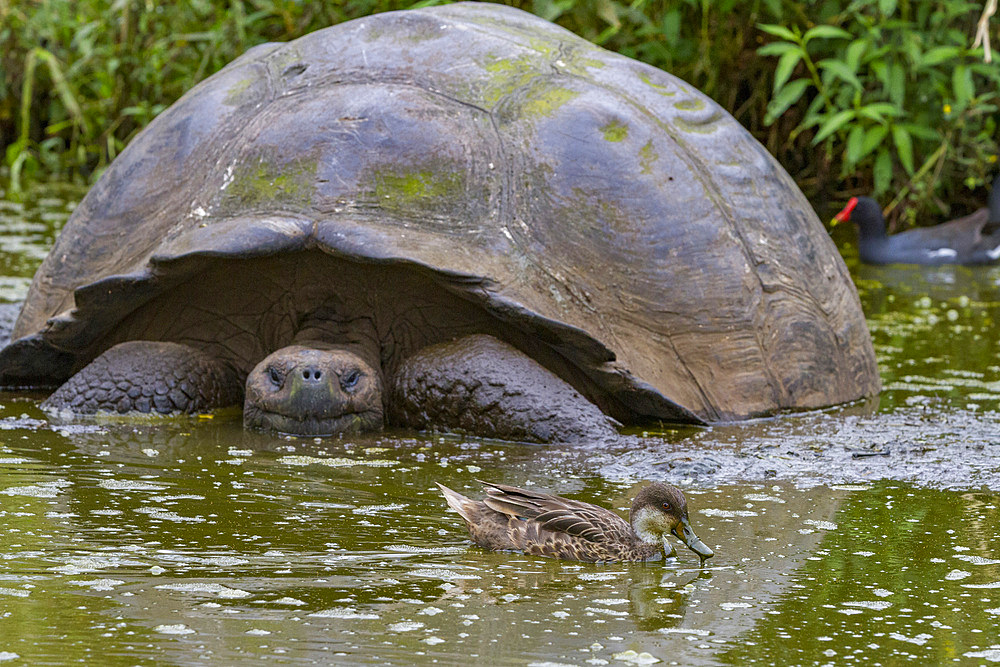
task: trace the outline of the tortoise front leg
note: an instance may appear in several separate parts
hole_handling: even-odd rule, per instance
[[[130,341],[112,347],[74,375],[41,404],[48,411],[88,414],[100,412],[129,413],[193,413],[242,403],[243,397],[243,384],[235,372],[219,360],[190,346],[170,342]]]
[[[575,442],[594,439],[608,439],[616,436],[615,422],[566,382],[517,349],[489,335],[479,334],[424,348],[405,361],[390,382],[389,411],[391,423],[414,428],[464,432],[484,437],[533,442]]]

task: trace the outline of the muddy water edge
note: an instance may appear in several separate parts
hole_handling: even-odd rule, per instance
[[[287,439],[244,433],[237,415],[122,423],[53,424],[38,410],[39,395],[0,395],[0,660],[18,664],[228,664],[245,659],[305,664],[775,664],[992,664],[1000,657],[1000,268],[859,267],[849,231],[837,229],[837,239],[852,269],[876,344],[885,390],[876,402],[740,425],[633,432],[611,449],[539,447],[401,432],[333,440]],[[625,510],[640,480],[663,479],[686,490],[695,530],[717,553],[704,567],[679,543],[678,560],[641,565],[590,565],[484,552],[471,546],[458,516],[447,510],[434,481],[477,496],[476,478],[528,486]],[[31,276],[82,191],[72,186],[48,185],[19,202],[0,200],[0,302],[22,300]]]

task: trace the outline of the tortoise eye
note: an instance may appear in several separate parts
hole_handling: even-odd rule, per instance
[[[267,373],[270,380],[276,387],[281,387],[283,380],[283,376],[277,367],[273,366],[268,366]]]
[[[357,386],[361,373],[356,369],[352,369],[343,375],[340,380],[340,384],[345,391],[351,391]]]

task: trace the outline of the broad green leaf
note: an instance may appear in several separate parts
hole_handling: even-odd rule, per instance
[[[825,104],[825,99],[820,95],[816,95],[807,108],[806,115],[804,116],[804,120],[814,116],[815,118],[813,125],[818,125],[822,119],[820,112]]]
[[[952,85],[957,104],[956,106],[965,107],[974,95],[975,90],[971,74],[965,65],[957,65],[953,71],[952,76]]]
[[[869,66],[871,70],[876,76],[876,77],[885,89],[889,89],[889,70],[885,61],[880,58],[871,62]]]
[[[138,106],[131,106],[125,108],[121,110],[120,114],[124,116],[149,116],[150,114],[149,109],[144,107]]]
[[[844,61],[853,72],[857,73],[860,67],[862,57],[870,44],[867,39],[857,39],[850,44],[845,51]]]
[[[857,77],[855,72],[845,63],[841,61],[832,59],[825,59],[816,63],[818,68],[831,73],[831,74],[849,84],[859,91],[863,90],[863,86]]]
[[[847,123],[855,118],[855,110],[842,110],[825,120],[821,125],[815,137],[812,142],[814,146],[819,143],[842,127]]]
[[[784,86],[778,94],[772,99],[768,105],[765,120],[765,125],[770,125],[792,105],[796,103],[801,97],[810,84],[810,80],[803,78],[795,80]]]
[[[912,123],[901,124],[912,137],[916,137],[920,139],[932,141],[941,141],[941,136],[940,132],[933,128]]]
[[[819,25],[810,29],[804,34],[802,39],[803,43],[815,38],[837,38],[850,39],[853,35],[844,29],[830,25]]]
[[[872,120],[878,123],[886,123],[885,116],[877,109],[873,109],[869,106],[857,108],[857,113],[858,117]]]
[[[861,153],[866,130],[860,125],[855,124],[850,130],[846,144],[846,168],[853,168],[862,157]]]
[[[884,125],[876,125],[866,130],[866,133],[861,148],[860,154],[858,159],[860,160],[872,153],[877,148],[882,145],[888,133],[888,128]]]
[[[905,70],[900,64],[896,63],[889,67],[887,92],[891,100],[895,106],[902,108],[905,100]]]
[[[923,56],[924,52],[924,44],[925,40],[924,36],[919,34],[915,31],[906,31],[901,35],[902,39],[901,49],[900,50],[906,57],[904,62],[918,64]]]
[[[676,44],[680,38],[681,32],[681,26],[682,20],[680,9],[675,9],[668,12],[664,15],[660,25],[660,32],[668,44]]]
[[[781,90],[792,74],[795,67],[801,59],[801,52],[797,49],[794,51],[790,51],[781,56],[775,69],[774,92],[776,95]]]
[[[772,42],[757,49],[757,54],[764,56],[780,56],[791,50],[799,51],[800,47],[796,44],[788,42]]]
[[[769,24],[757,24],[759,29],[767,33],[787,41],[798,43],[801,41],[799,35],[784,27],[779,25]]]
[[[879,5],[879,9],[883,16],[887,17],[892,15],[895,11],[897,3],[897,0],[879,0],[878,5]]]
[[[881,148],[877,154],[873,168],[874,193],[876,196],[883,193],[888,189],[892,179],[892,160],[890,152],[885,148]]]
[[[903,126],[896,126],[892,127],[892,132],[894,141],[900,161],[908,174],[912,175],[914,170],[912,140],[910,135]]]
[[[867,118],[874,120],[880,123],[884,122],[885,116],[896,117],[906,114],[903,110],[899,109],[891,104],[883,102],[877,102],[858,108],[858,115]]]
[[[896,116],[905,115],[905,111],[887,102],[876,102],[865,106],[868,108],[875,110],[879,113],[891,116]]]
[[[969,69],[975,73],[997,82],[1000,83],[1000,68],[997,67],[996,62],[988,64],[981,62],[977,62],[969,65]],[[1000,55],[994,50],[993,61],[1000,61]]]
[[[962,53],[962,48],[955,46],[940,46],[932,49],[923,54],[919,61],[919,67],[929,67],[934,66],[957,57]]]

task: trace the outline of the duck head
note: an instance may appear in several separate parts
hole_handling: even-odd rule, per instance
[[[686,498],[680,490],[664,483],[654,482],[641,489],[632,502],[630,513],[630,522],[639,539],[648,544],[662,544],[667,557],[673,556],[676,552],[673,546],[667,539],[667,534],[672,534],[682,541],[704,561],[714,555],[713,551],[698,538],[690,524],[687,509]]]

